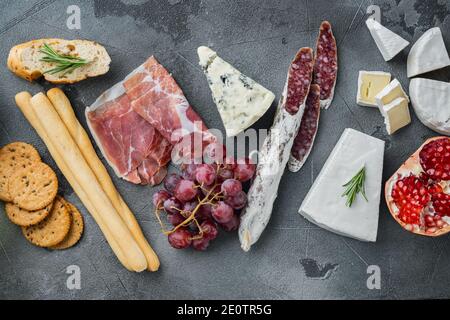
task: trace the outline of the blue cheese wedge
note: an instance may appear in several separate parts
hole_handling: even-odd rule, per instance
[[[242,73],[231,65],[219,57],[216,52],[205,46],[200,46],[197,51],[199,58],[199,63],[205,74],[212,93],[213,100],[217,107],[226,131],[228,137],[235,136],[255,123],[270,107],[275,97],[273,93]]]
[[[334,148],[300,207],[299,213],[313,223],[323,228],[341,235],[364,241],[376,241],[378,226],[384,151],[384,141],[347,127]],[[346,204],[346,198],[342,196],[345,190],[343,186],[348,181],[364,166],[366,172],[365,181],[365,188],[367,200],[359,193],[350,208]]]

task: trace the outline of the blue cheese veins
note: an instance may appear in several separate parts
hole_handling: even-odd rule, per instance
[[[273,93],[242,73],[231,65],[219,57],[216,52],[206,47],[202,46],[198,48],[199,63],[205,74],[212,93],[213,100],[217,107],[226,131],[228,137],[235,136],[255,123],[270,107],[275,97]]]

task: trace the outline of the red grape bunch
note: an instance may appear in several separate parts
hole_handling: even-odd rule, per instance
[[[210,242],[218,236],[219,226],[226,231],[232,231],[238,228],[240,211],[246,204],[247,196],[242,187],[242,183],[251,179],[255,172],[255,165],[245,158],[235,162],[234,159],[226,158],[223,164],[209,163],[181,165],[181,175],[173,173],[167,176],[164,181],[164,189],[157,192],[153,195],[153,202],[157,218],[162,227],[163,231],[168,237],[169,244],[174,248],[183,249],[191,246],[197,250],[206,250]],[[168,222],[173,226],[170,230],[166,230],[160,214],[164,212]]]

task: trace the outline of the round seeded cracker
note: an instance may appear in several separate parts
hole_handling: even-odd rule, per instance
[[[25,159],[36,162],[40,162],[41,160],[40,156],[37,150],[31,145],[27,143],[21,142],[14,142],[7,145],[6,145],[0,149],[0,155],[4,154],[8,154],[12,155],[18,159]]]
[[[33,225],[38,223],[45,219],[50,213],[53,205],[53,203],[49,204],[44,208],[39,210],[33,211],[28,211],[21,208],[11,203],[5,203],[5,211],[10,221],[15,224],[20,226],[24,226],[24,227]]]
[[[20,156],[13,152],[5,152],[3,147],[0,152],[0,200],[7,201],[9,202],[13,200],[9,191],[9,180],[12,175],[19,170],[29,167],[38,162],[41,158],[25,158]]]
[[[55,200],[53,207],[49,215],[41,222],[35,225],[27,227],[22,227],[22,232],[27,240],[35,245],[42,247],[50,247],[55,245],[64,240],[68,233],[71,225],[71,216],[66,207],[65,202],[59,195]]]
[[[38,210],[43,208],[50,204],[54,199],[57,193],[58,185],[58,181],[55,173],[49,166],[42,162],[38,162],[19,170],[11,175],[8,182],[8,191],[11,197],[13,203],[23,209],[30,211]]]
[[[84,229],[84,225],[83,218],[81,214],[77,208],[72,204],[66,200],[66,207],[71,215],[72,217],[72,223],[69,231],[67,235],[63,241],[54,246],[50,247],[52,249],[56,249],[60,250],[69,248],[75,245],[80,239],[82,235]]]

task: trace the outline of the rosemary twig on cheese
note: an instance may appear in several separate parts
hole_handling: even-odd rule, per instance
[[[353,178],[342,186],[346,188],[344,194],[343,192],[342,197],[346,196],[347,197],[346,206],[351,207],[358,193],[361,193],[366,201],[368,201],[368,200],[365,193],[365,166],[363,166]]]

